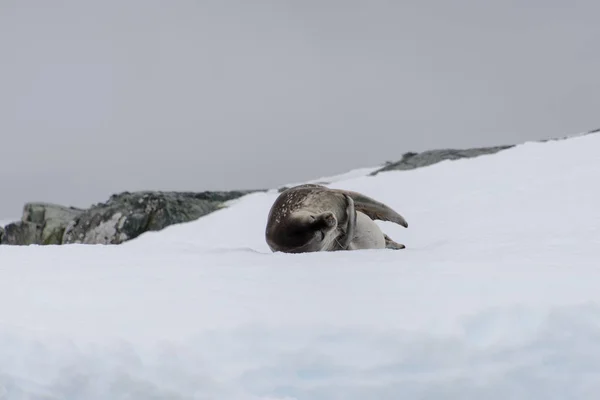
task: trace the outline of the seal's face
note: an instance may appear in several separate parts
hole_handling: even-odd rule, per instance
[[[337,219],[332,212],[326,212],[318,214],[303,212],[295,213],[285,220],[269,237],[268,243],[272,250],[289,253],[317,252],[329,248],[336,236]]]

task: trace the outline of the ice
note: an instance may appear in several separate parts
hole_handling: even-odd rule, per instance
[[[411,171],[384,172],[374,177],[356,175],[333,182],[329,186],[358,190],[392,206],[408,219],[409,229],[381,222],[384,231],[408,248],[398,251],[382,250],[288,255],[270,252],[264,241],[264,223],[277,192],[251,194],[201,219],[143,235],[120,246],[82,245],[13,247],[0,245],[0,399],[245,399],[260,400],[341,399],[595,399],[600,391],[600,202],[600,134],[553,142],[525,144],[490,156],[446,162]]]

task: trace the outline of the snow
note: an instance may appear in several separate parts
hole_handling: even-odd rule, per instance
[[[290,187],[295,186],[299,184],[310,183],[325,184],[348,180],[349,179],[366,176],[371,173],[382,168],[384,166],[377,166],[373,167],[366,167],[354,169],[344,173],[330,176],[325,176],[317,179],[313,179],[308,181],[302,182],[297,182],[284,185],[286,187]]]
[[[381,250],[287,255],[270,253],[263,238],[267,212],[278,193],[253,193],[201,219],[150,233],[119,246],[83,245],[14,247],[0,246],[0,399],[221,399],[264,400],[337,399],[595,399],[600,389],[600,205],[600,134],[553,142],[529,143],[489,156],[444,162],[416,170],[384,172],[374,177],[354,176],[333,182],[330,186],[358,190],[392,206],[408,219],[409,229],[381,222],[384,231],[408,248],[399,251]]]

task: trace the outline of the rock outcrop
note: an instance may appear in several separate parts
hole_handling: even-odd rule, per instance
[[[388,162],[381,168],[369,174],[373,176],[381,172],[397,170],[409,170],[429,166],[447,160],[455,160],[467,158],[473,158],[485,155],[491,155],[514,147],[517,145],[502,145],[498,146],[484,147],[465,149],[441,149],[425,151],[420,153],[412,152],[405,153],[400,161],[394,162]],[[570,135],[562,137],[538,140],[538,142],[545,142],[552,141],[563,140],[579,135]],[[600,129],[594,129],[582,134],[584,135],[600,133]]]
[[[1,244],[6,245],[22,245],[41,244],[41,227],[33,223],[20,221],[18,221],[5,226]]]
[[[49,203],[27,203],[23,209],[23,215],[21,220],[7,225],[4,229],[4,234],[0,240],[0,243],[12,245],[27,245],[36,244],[40,245],[61,244],[64,231],[69,222],[83,212],[83,210]]]
[[[42,203],[27,203],[24,208],[22,221],[35,224],[41,228],[41,244],[45,245],[54,244],[61,244],[65,230],[68,224],[84,212],[83,209],[72,207],[66,207],[54,204]]]
[[[224,207],[226,202],[240,197],[253,191],[199,192],[126,192],[111,196],[107,202],[96,204],[86,210],[45,203],[27,203],[24,207],[21,221],[8,224],[0,235],[0,243],[8,245],[43,245],[76,243],[91,244],[118,244],[135,238],[145,232],[161,230],[169,225],[191,221]]]
[[[381,172],[397,170],[410,170],[432,165],[447,160],[455,160],[467,158],[472,158],[484,155],[492,154],[514,147],[514,145],[508,145],[504,146],[486,147],[467,149],[443,149],[426,151],[419,153],[409,152],[404,154],[400,161],[387,163],[385,166],[369,174],[373,176]]]
[[[95,205],[70,222],[64,234],[63,243],[106,244],[118,244],[133,239],[147,231],[157,231],[174,224],[192,221],[223,207],[225,202],[238,198],[250,192],[240,191],[229,191],[227,192],[202,192],[198,193],[188,192],[127,192],[112,196],[106,203]]]
[[[405,153],[400,161],[387,163],[381,168],[369,174],[373,176],[381,172],[397,170],[409,170],[429,166],[447,160],[455,160],[467,158],[473,158],[485,155],[491,155],[514,147],[517,145],[502,145],[498,146],[484,147],[465,149],[442,149],[425,151],[420,153],[412,152]],[[541,143],[551,141],[564,140],[579,135],[571,135],[562,137],[537,140]],[[582,134],[584,135],[600,133],[600,129],[594,129]]]

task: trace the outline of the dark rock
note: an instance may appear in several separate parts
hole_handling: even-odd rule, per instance
[[[118,244],[133,239],[147,231],[157,231],[174,224],[193,221],[223,207],[225,202],[238,198],[253,191],[201,192],[126,192],[111,196],[106,203],[96,204],[75,218],[66,228],[63,238],[63,243],[106,244]]]
[[[2,226],[0,226],[0,244],[3,244],[4,231],[4,227]]]
[[[21,221],[10,224],[0,231],[0,243],[12,245],[81,243],[92,244],[117,244],[134,238],[147,231],[156,231],[173,224],[191,221],[224,207],[226,202],[257,190],[248,191],[198,192],[126,192],[111,196],[107,202],[94,205],[86,210],[45,203],[27,203],[24,207]]]
[[[456,160],[466,158],[472,158],[484,155],[492,154],[514,147],[514,145],[507,145],[505,146],[486,147],[469,149],[445,149],[425,151],[421,153],[409,152],[404,154],[401,160],[397,162],[389,163],[383,167],[371,173],[370,175],[375,175],[381,172],[396,170],[410,170],[435,164],[445,160]]]
[[[596,129],[577,134],[558,137],[554,137],[541,140],[538,141],[542,143],[548,142],[559,141],[560,141],[569,139],[577,137],[600,133],[600,129]]]
[[[4,232],[0,238],[0,243],[12,245],[53,244],[61,244],[63,233],[66,227],[75,217],[83,212],[84,210],[47,203],[27,203],[24,207],[21,221],[15,222],[8,225],[4,228]]]
[[[84,212],[84,210],[72,207],[66,207],[59,205],[47,203],[28,203],[24,206],[22,222],[26,222],[33,223],[41,227],[41,231],[40,242],[35,244],[52,245],[62,244],[64,232],[68,224],[78,216]]]
[[[5,226],[2,240],[2,244],[13,245],[24,245],[41,244],[42,226],[31,222],[18,221]]]

